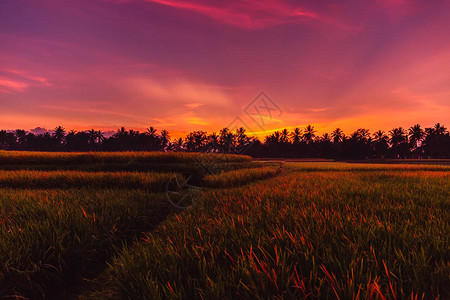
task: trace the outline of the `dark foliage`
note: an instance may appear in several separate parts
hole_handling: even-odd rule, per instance
[[[434,127],[422,129],[418,123],[407,130],[401,127],[395,128],[387,133],[381,130],[372,134],[366,129],[361,128],[347,136],[339,127],[330,134],[326,133],[321,136],[316,135],[316,131],[313,126],[309,125],[304,129],[296,128],[290,132],[286,129],[276,131],[265,137],[263,142],[247,135],[243,127],[233,132],[227,128],[209,134],[203,131],[192,131],[184,138],[171,140],[168,130],[163,130],[159,133],[155,128],[151,127],[144,133],[132,130],[127,130],[123,127],[117,130],[115,134],[107,138],[101,130],[73,131],[66,132],[64,128],[60,126],[56,127],[51,133],[36,134],[19,129],[12,132],[0,129],[0,150],[48,151],[175,151],[247,154],[256,157],[289,157],[293,158],[310,157],[349,159],[390,158],[450,158],[450,135],[448,130],[438,122]]]

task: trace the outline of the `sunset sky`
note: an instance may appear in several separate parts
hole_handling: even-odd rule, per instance
[[[150,126],[168,130],[175,137],[192,130],[217,131],[239,117],[256,135],[261,131],[243,111],[261,91],[266,92],[283,113],[275,113],[265,124],[264,131],[313,125],[322,133],[340,127],[347,133],[362,127],[373,131],[400,126],[408,127],[418,122],[426,128],[439,121],[450,128],[450,1],[375,0],[327,1],[248,0],[242,1],[142,0],[0,0],[0,129],[53,128],[59,124],[68,129],[83,130],[93,128],[108,131],[123,126],[141,131]]]

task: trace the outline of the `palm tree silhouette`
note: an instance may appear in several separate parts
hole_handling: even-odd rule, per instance
[[[60,144],[61,144],[65,136],[65,130],[62,126],[58,126],[52,130],[54,131],[53,136],[59,145]]]
[[[219,136],[214,132],[212,132],[208,137],[209,142],[208,142],[212,152],[217,152],[218,149],[219,151]]]
[[[98,130],[96,134],[97,143],[100,144],[105,140],[104,133],[102,130]]]
[[[385,132],[381,130],[377,130],[373,135],[373,141],[376,143],[380,143],[387,142],[389,138],[388,137],[385,133]]]
[[[16,131],[15,129],[15,135],[17,139],[17,142],[21,145],[25,144],[26,138],[26,131],[21,129],[17,129]]]
[[[245,128],[241,127],[237,129],[236,130],[236,135],[237,137],[241,136],[241,137],[245,135],[245,130],[246,132]]]
[[[271,135],[272,139],[271,141],[275,144],[277,144],[281,142],[281,133],[278,131],[276,131]]]
[[[131,128],[128,132],[128,135],[132,137],[135,137],[139,135],[139,131],[136,131],[132,129]]]
[[[221,151],[226,153],[230,152],[234,152],[235,146],[234,140],[235,136],[228,128],[222,128],[224,129],[220,130],[219,136],[219,140],[221,148],[222,148]]]
[[[331,142],[331,137],[329,133],[324,133],[321,138],[321,141],[324,142]]]
[[[391,130],[389,133],[391,137],[390,140],[392,146],[397,146],[401,143],[405,141],[406,141],[407,138],[405,129],[401,127],[399,127]]]
[[[94,129],[92,129],[86,132],[89,134],[89,144],[94,145],[97,139],[97,131]]]
[[[75,150],[77,146],[76,139],[76,131],[74,130],[70,130],[67,134],[65,138],[66,140],[66,145],[68,148],[68,150]]]
[[[126,127],[121,127],[121,128],[117,130],[117,135],[119,138],[128,135],[128,133],[126,129],[124,128]]]
[[[301,141],[302,131],[300,128],[294,128],[293,132],[291,134],[291,139],[293,144],[297,144]]]
[[[315,131],[314,126],[308,125],[307,125],[303,134],[303,138],[307,143],[311,143],[315,137],[315,135],[316,129]]]
[[[415,125],[409,128],[409,139],[411,144],[413,148],[417,148],[421,142],[425,134],[423,130],[419,124],[415,124]]]
[[[249,138],[246,134],[246,129],[242,127],[241,127],[236,130],[236,136],[235,134],[236,141],[236,145],[237,149],[234,151],[237,153],[242,153],[246,147],[249,143]]]
[[[94,150],[115,151],[179,151],[183,150],[192,151],[198,151],[205,150],[211,152],[236,153],[242,153],[242,149],[249,150],[247,154],[258,157],[320,157],[351,158],[355,159],[381,157],[389,154],[393,157],[400,158],[450,158],[450,135],[445,126],[437,122],[433,127],[423,129],[418,123],[406,130],[401,127],[392,129],[388,134],[380,130],[371,135],[367,129],[360,128],[351,134],[350,138],[346,138],[342,129],[336,128],[330,135],[326,133],[319,138],[316,137],[316,131],[312,125],[307,125],[304,131],[296,127],[290,133],[287,128],[267,135],[264,142],[260,142],[257,138],[247,136],[244,128],[240,128],[233,132],[226,128],[221,129],[219,134],[200,131],[190,132],[184,140],[181,138],[171,143],[169,134],[167,130],[162,130],[159,136],[155,128],[149,127],[145,133],[133,130],[126,130],[123,126],[111,137],[105,139],[103,131],[94,129],[80,132],[71,131],[66,134],[65,129],[61,126],[54,128],[52,132],[41,134],[28,133],[24,130],[20,129],[13,131],[0,130],[0,149],[9,150],[66,151],[90,151]],[[250,143],[254,145],[251,148],[247,147]]]
[[[280,142],[283,143],[287,143],[289,140],[289,131],[287,129],[283,129],[281,132],[280,137]]]
[[[194,149],[197,151],[201,150],[205,145],[205,143],[207,139],[206,132],[202,131],[195,131],[193,132],[194,142]]]
[[[391,151],[396,159],[397,158],[405,157],[409,154],[410,150],[408,145],[407,144],[408,139],[405,128],[400,127],[392,129],[389,133],[390,135]]]
[[[365,142],[369,142],[371,139],[370,135],[369,130],[363,128],[359,128],[353,133],[352,133],[350,137],[352,140]]]
[[[176,140],[176,145],[178,149],[178,150],[182,150],[183,148],[183,143],[184,145],[183,140],[180,136],[180,138]]]
[[[147,130],[147,135],[152,138],[156,138],[156,134],[157,130],[154,127],[150,126]]]
[[[434,127],[434,130],[435,134],[441,135],[439,134],[445,134],[446,130],[448,129],[439,123],[436,123]]]
[[[388,150],[388,144],[389,138],[385,133],[385,132],[381,130],[377,130],[373,135],[373,145],[374,155],[377,157],[384,158]]]
[[[164,129],[161,131],[160,138],[163,149],[165,149],[167,146],[170,140],[170,136],[168,131]]]
[[[185,146],[187,151],[195,151],[195,137],[193,132],[191,132],[185,137],[185,141],[184,146]]]
[[[333,137],[333,142],[336,144],[342,142],[344,138],[344,133],[341,128],[337,128],[331,133],[332,139]]]

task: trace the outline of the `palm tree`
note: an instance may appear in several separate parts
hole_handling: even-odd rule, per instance
[[[209,136],[210,144],[215,145],[217,146],[219,142],[219,136],[216,132],[212,132]]]
[[[15,135],[17,139],[17,142],[21,145],[25,144],[26,136],[26,131],[22,129],[19,129],[15,130]]]
[[[205,145],[205,143],[207,140],[206,132],[202,131],[195,131],[192,133],[193,137],[193,145],[195,150],[197,151],[202,149]]]
[[[195,137],[193,133],[194,132],[191,132],[186,136],[184,145],[187,151],[195,151]]]
[[[222,152],[233,152],[235,148],[235,142],[234,144],[235,135],[227,128],[223,128],[219,133],[219,139],[220,145],[222,149]]]
[[[356,140],[364,142],[370,142],[371,140],[370,134],[368,129],[360,128],[359,127],[352,135],[351,133],[351,138],[354,140]]]
[[[173,148],[175,151],[179,151],[183,150],[183,147],[184,143],[182,138],[181,137],[176,140],[175,141],[173,144]]]
[[[411,144],[413,148],[418,148],[423,138],[425,133],[419,124],[417,124],[409,128],[409,139]]]
[[[139,131],[136,131],[132,129],[131,128],[128,132],[128,134],[130,137],[134,137],[139,136]]]
[[[387,152],[389,147],[388,144],[389,138],[385,133],[385,132],[381,130],[377,130],[373,135],[373,147],[374,155],[377,157],[384,158]]]
[[[104,133],[102,130],[98,130],[96,134],[97,142],[99,144],[100,144],[105,140]]]
[[[395,147],[404,142],[407,140],[406,131],[404,128],[400,127],[399,127],[391,130],[389,133],[391,137],[390,140],[392,146]]]
[[[249,145],[250,138],[246,135],[246,129],[242,127],[241,127],[236,130],[236,146],[237,148],[235,152],[240,153]]]
[[[303,138],[307,143],[311,143],[313,140],[314,139],[316,130],[315,131],[314,126],[308,125],[307,125],[303,134]]]
[[[407,143],[408,139],[405,128],[400,127],[392,129],[389,133],[390,135],[391,150],[395,158],[399,158],[406,157],[409,153],[409,147]]]
[[[298,144],[301,141],[302,131],[300,128],[294,128],[293,132],[291,134],[292,143],[294,144]]]
[[[241,142],[245,140],[247,136],[246,137],[245,131],[246,133],[246,129],[242,127],[241,127],[237,129],[236,128],[236,132],[235,136],[237,139],[239,144],[239,141],[241,141]]]
[[[150,126],[147,130],[146,134],[150,137],[152,138],[156,138],[156,134],[157,130],[154,127]]]
[[[329,133],[324,133],[321,138],[321,142],[331,142],[331,137]]]
[[[237,137],[241,137],[245,135],[245,130],[246,132],[245,128],[241,127],[237,129],[236,130],[236,135]]]
[[[333,142],[336,144],[342,142],[344,138],[344,133],[341,128],[337,128],[331,133],[332,139],[333,137]]]
[[[283,143],[287,143],[289,140],[289,132],[286,128],[282,130],[280,136],[280,142]]]
[[[76,150],[77,143],[76,142],[76,131],[74,130],[70,130],[67,134],[65,138],[66,140],[66,145],[69,150]]]
[[[89,134],[89,144],[94,145],[96,141],[97,137],[97,131],[94,129],[92,129],[86,132]]]
[[[432,128],[425,128],[426,135],[423,141],[422,145],[423,151],[426,156],[434,158],[445,157],[450,157],[450,151],[447,149],[450,149],[450,136],[447,131],[446,127],[438,123]]]
[[[373,141],[376,143],[380,143],[387,142],[389,138],[388,137],[385,133],[385,132],[381,130],[377,130],[373,135]]]
[[[124,128],[126,127],[120,127],[122,128],[118,129],[116,134],[118,137],[122,137],[128,135],[128,133],[126,129]]]
[[[434,127],[434,130],[435,134],[439,135],[441,134],[445,134],[445,133],[447,129],[447,128],[439,123],[436,123]]]
[[[53,132],[54,130],[53,137],[58,142],[56,143],[61,144],[65,136],[65,129],[61,126],[59,126],[53,129]]]
[[[163,149],[167,146],[170,140],[170,136],[168,131],[164,129],[161,131],[160,138]]]
[[[281,141],[281,133],[279,131],[275,131],[274,133],[268,136],[266,136],[266,143],[273,144],[279,144]]]

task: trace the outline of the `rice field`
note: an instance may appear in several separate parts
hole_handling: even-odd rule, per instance
[[[7,165],[21,166],[26,165],[66,165],[89,164],[97,164],[132,163],[154,163],[163,164],[186,163],[200,163],[208,161],[214,161],[215,163],[232,162],[247,162],[251,160],[250,156],[239,155],[190,153],[184,152],[37,152],[5,151],[0,151],[0,165],[4,166]]]
[[[325,162],[252,163],[249,157],[178,153],[38,153],[0,152],[0,297],[99,299],[439,299],[450,298],[450,167],[445,165],[388,164],[361,164]],[[189,171],[200,178],[195,184],[203,187],[194,206],[183,210],[173,206],[166,199],[164,184],[175,177],[181,183],[189,178]],[[206,172],[195,173],[201,162],[216,162],[213,174]],[[130,161],[141,170],[123,169]],[[91,165],[90,170],[76,169],[79,165]]]
[[[111,266],[110,271],[120,296],[129,299],[143,298],[162,299],[296,299],[300,298],[325,299],[445,299],[449,296],[450,252],[450,177],[448,172],[416,171],[409,173],[402,171],[381,171],[368,169],[363,172],[331,171],[321,172],[295,171],[235,189],[208,191],[197,207],[187,213],[171,217],[133,246],[122,251]]]
[[[244,169],[234,170],[217,174],[212,174],[208,175],[203,178],[203,183],[206,187],[217,188],[224,188],[233,187],[245,184],[253,181],[262,179],[272,177],[279,173],[281,169],[275,166],[264,166],[266,167]]]
[[[110,188],[130,188],[147,190],[150,192],[162,192],[165,183],[174,176],[178,176],[179,180],[183,180],[181,175],[176,173],[137,172],[92,172],[70,171],[36,171],[21,170],[17,171],[0,171],[0,187],[36,189],[75,188],[80,188],[87,187],[99,189]]]

